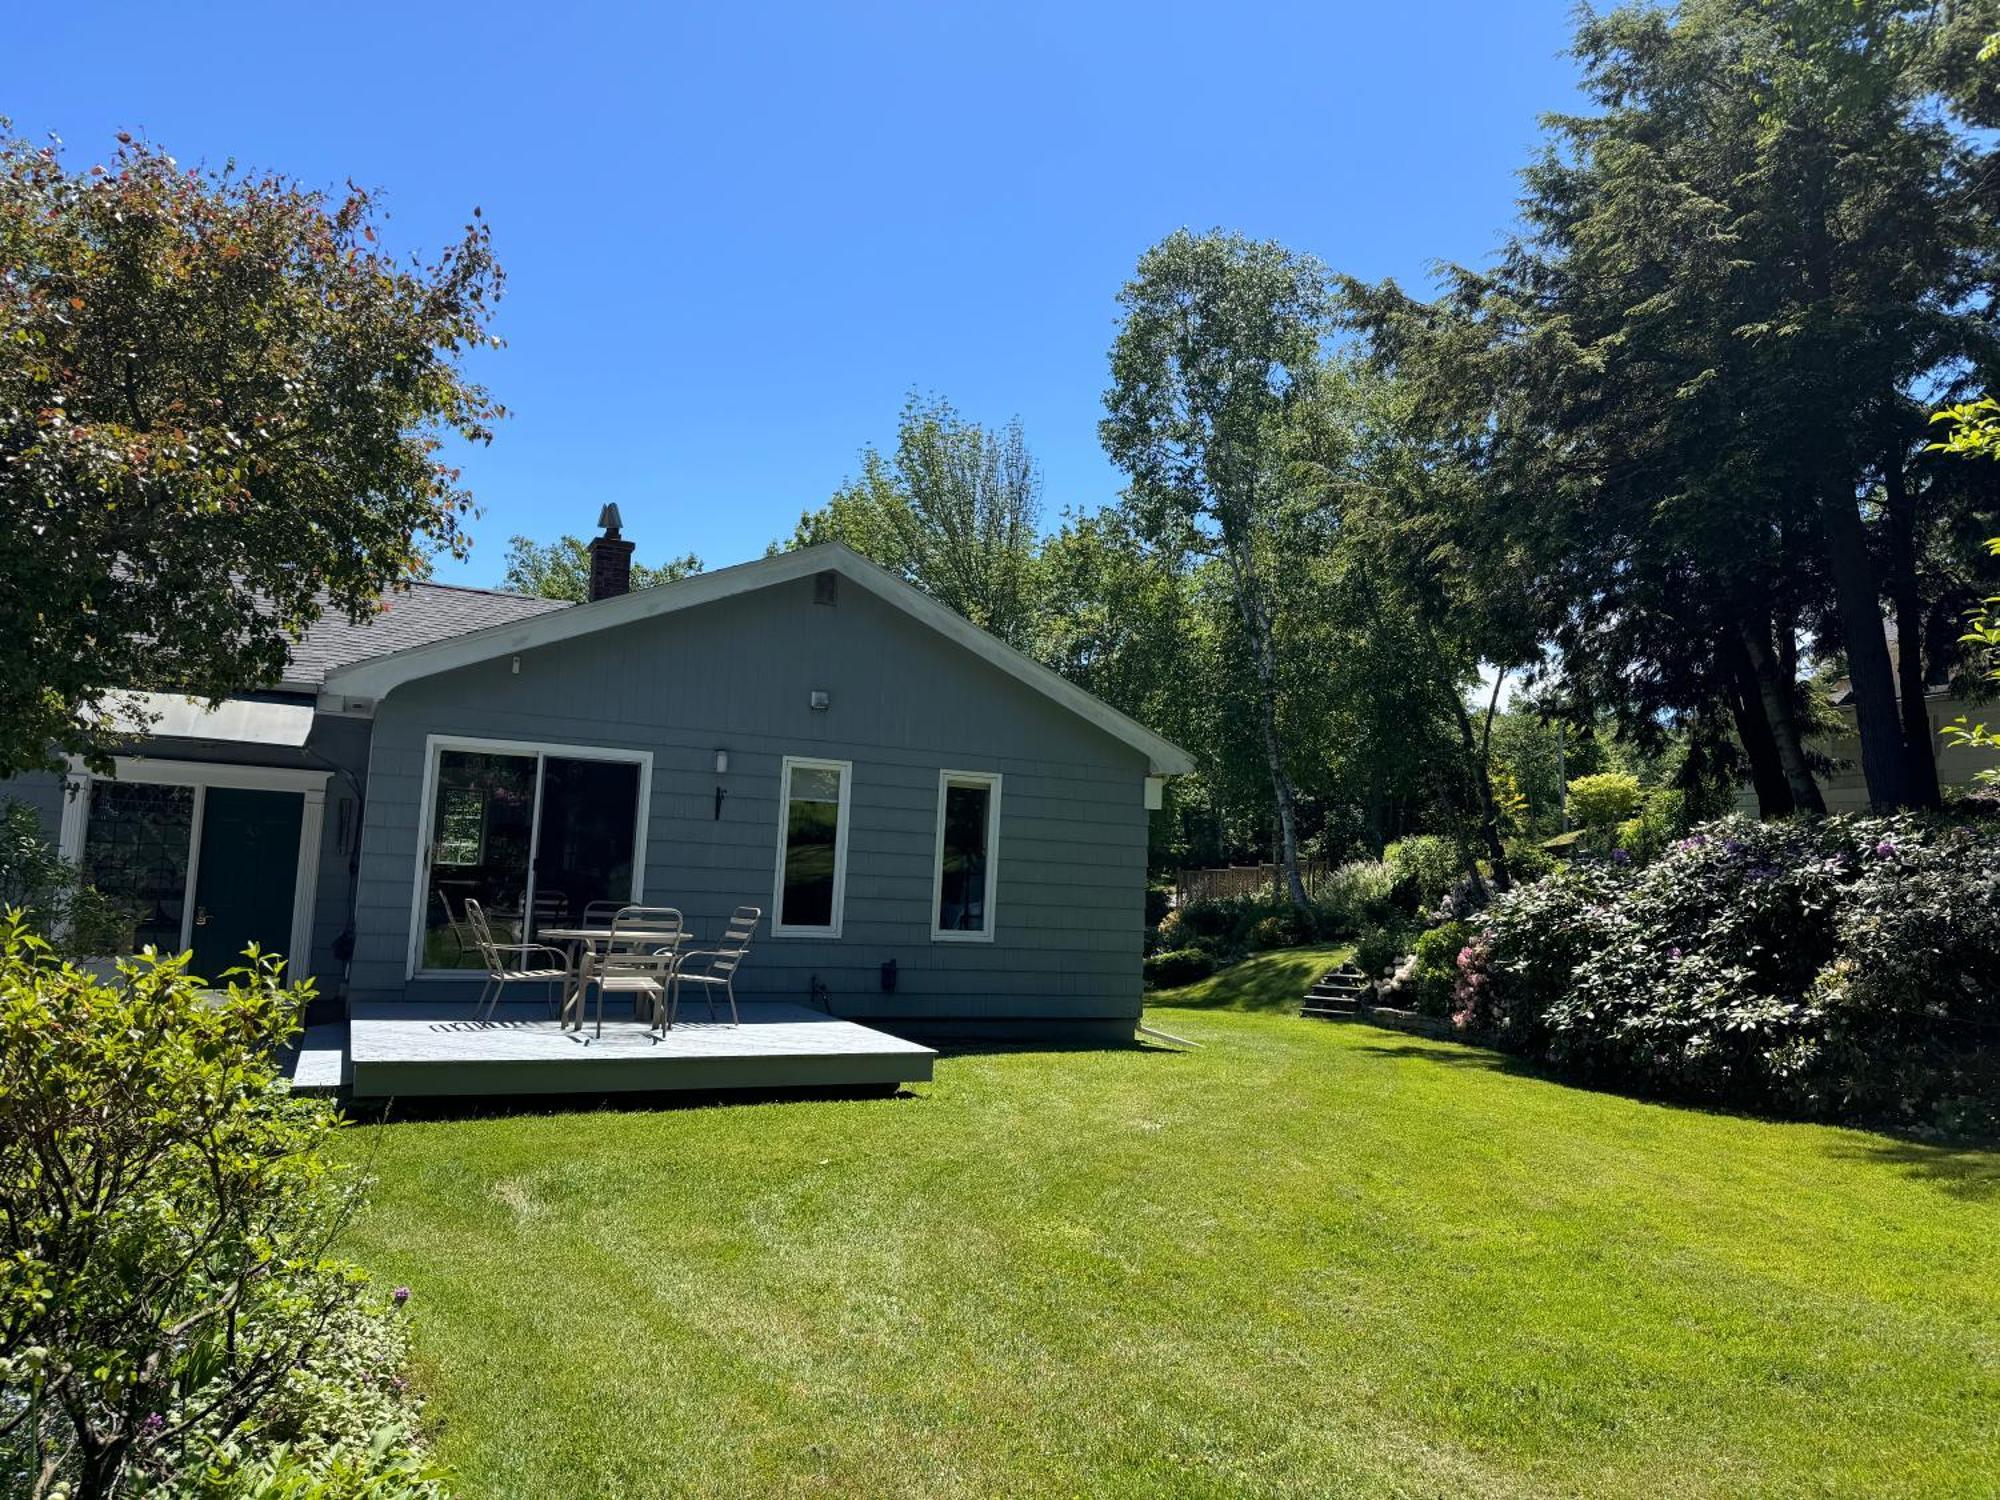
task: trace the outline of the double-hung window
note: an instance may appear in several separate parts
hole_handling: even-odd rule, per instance
[[[774,936],[840,937],[844,901],[849,815],[851,762],[785,757],[780,784],[778,854],[771,930]]]
[[[991,941],[994,934],[1001,780],[997,773],[945,771],[940,772],[931,934],[938,941]]]

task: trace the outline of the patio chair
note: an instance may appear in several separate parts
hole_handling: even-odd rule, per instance
[[[609,926],[619,911],[623,910],[627,903],[613,900],[595,900],[586,904],[580,925],[586,927]]]
[[[763,914],[762,909],[751,906],[738,906],[718,946],[710,950],[695,950],[682,955],[671,972],[673,980],[661,1030],[670,1029],[677,1012],[680,985],[684,982],[701,985],[712,1018],[715,1014],[714,988],[724,989],[730,1011],[732,1026],[740,1026],[740,1017],[733,991],[733,977],[747,952],[755,927]]]
[[[533,903],[534,928],[538,932],[542,926],[560,925],[567,919],[569,904],[566,894],[557,890],[537,890]]]
[[[624,906],[612,918],[609,937],[601,954],[585,958],[577,993],[579,1027],[593,987],[596,993],[596,1035],[601,1037],[606,992],[631,995],[635,1017],[642,1002],[650,1007],[655,1022],[664,1014],[678,947],[686,934],[681,911],[668,907]]]
[[[566,986],[571,974],[567,958],[561,951],[547,945],[532,943],[497,943],[482,907],[476,898],[465,897],[461,905],[487,969],[487,979],[474,1008],[474,1020],[491,1020],[508,983],[538,983],[550,986],[550,1011],[556,1013],[558,988]],[[554,960],[554,965],[536,965],[537,954]]]
[[[476,945],[468,928],[454,913],[446,891],[439,886],[433,892],[444,919],[444,930],[452,940],[460,957],[475,950]]]

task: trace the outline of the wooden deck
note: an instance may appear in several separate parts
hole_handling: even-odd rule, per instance
[[[300,1089],[344,1090],[356,1099],[425,1096],[484,1096],[645,1091],[864,1087],[930,1080],[935,1053],[926,1047],[804,1007],[771,1003],[745,1004],[740,1028],[709,1019],[697,1003],[698,1020],[684,1016],[663,1038],[642,1023],[607,1016],[602,1037],[560,1029],[541,1004],[504,1005],[492,1023],[470,1021],[466,1007],[387,1002],[357,1005],[346,1027],[313,1027],[301,1043],[293,1076]]]

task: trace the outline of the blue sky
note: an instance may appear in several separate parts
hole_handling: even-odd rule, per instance
[[[235,159],[331,187],[350,177],[385,194],[392,246],[435,249],[480,205],[510,279],[496,325],[510,347],[479,362],[478,373],[517,414],[466,466],[483,509],[469,561],[439,566],[446,581],[497,582],[508,535],[587,534],[603,501],[618,500],[642,560],[694,549],[714,566],[756,556],[854,469],[863,443],[888,444],[904,393],[915,386],[991,423],[1019,414],[1046,477],[1045,516],[1114,499],[1120,483],[1095,438],[1119,287],[1146,246],[1182,224],[1276,238],[1352,273],[1421,281],[1432,259],[1481,260],[1502,236],[1540,112],[1572,103],[1567,1],[1298,4],[632,6],[79,4],[35,7],[0,60],[0,109],[31,137],[57,132],[80,164],[106,157],[117,129],[141,130],[185,161]]]

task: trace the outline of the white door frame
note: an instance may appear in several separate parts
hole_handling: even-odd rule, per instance
[[[86,847],[91,785],[98,780],[194,788],[195,794],[180,943],[183,952],[191,946],[206,794],[211,787],[296,793],[302,798],[300,831],[290,935],[285,954],[288,977],[297,980],[311,972],[311,942],[324,823],[325,794],[331,771],[160,759],[138,756],[114,756],[114,776],[97,777],[73,757],[68,762],[59,838],[59,852],[81,875]]]
[[[650,750],[427,734],[413,878],[410,931],[406,959],[406,980],[464,979],[476,970],[424,970],[420,964],[429,881],[429,863],[434,837],[436,783],[442,751],[451,750],[535,759],[535,795],[531,819],[526,911],[532,912],[534,865],[538,849],[542,785],[546,758],[610,761],[638,765],[639,777],[636,798],[634,846],[629,900],[636,905],[643,900],[647,836],[650,812],[653,756]]]

